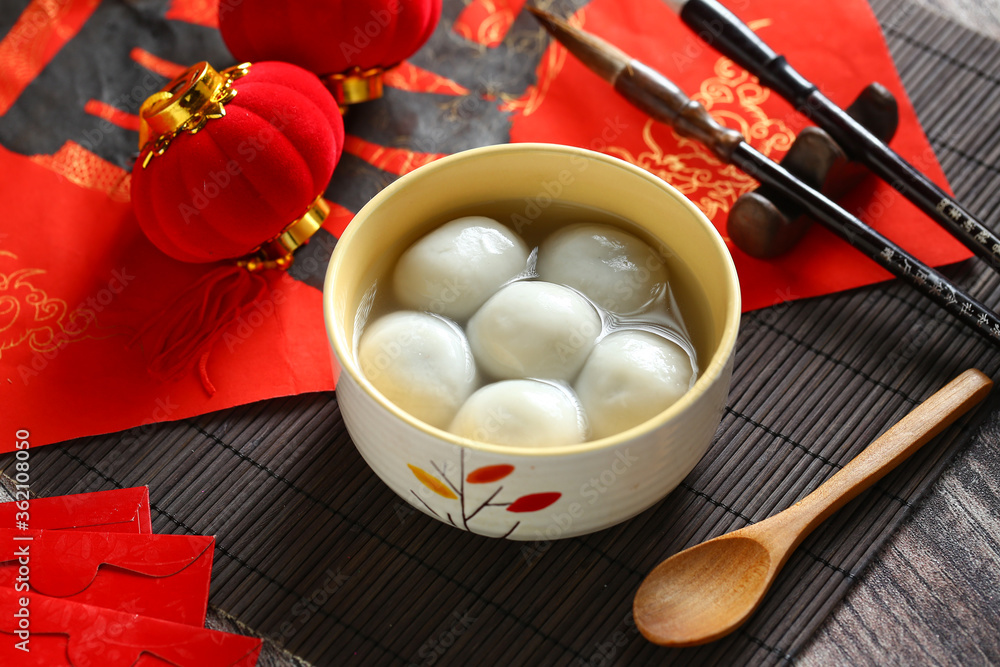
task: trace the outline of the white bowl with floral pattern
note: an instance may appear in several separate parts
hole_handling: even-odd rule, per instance
[[[665,498],[704,456],[720,423],[729,389],[740,311],[740,294],[736,271],[723,239],[703,213],[670,185],[630,163],[584,149],[548,144],[507,144],[470,150],[437,160],[406,175],[384,189],[360,211],[339,240],[329,266],[324,289],[325,320],[338,376],[337,397],[349,434],[371,469],[399,496],[421,512],[464,531],[517,540],[548,540],[585,534],[623,522]],[[496,201],[514,202],[521,220],[543,214],[555,202],[603,212],[632,222],[666,254],[686,267],[696,299],[699,378],[681,399],[648,421],[613,436],[576,445],[533,449],[488,444],[465,439],[421,422],[386,399],[363,375],[355,351],[363,320],[359,315],[377,274],[449,213]]]

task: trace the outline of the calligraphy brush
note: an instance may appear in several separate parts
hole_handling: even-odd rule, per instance
[[[618,48],[555,17],[535,8],[528,7],[550,34],[594,73],[613,85],[614,89],[633,105],[654,119],[672,125],[679,134],[702,142],[722,161],[736,166],[752,177],[779,190],[802,207],[817,220],[893,274],[911,285],[996,345],[1000,346],[1000,318],[988,308],[953,285],[946,278],[804,183],[749,145],[740,133],[717,123],[702,105],[689,98],[672,82],[651,68],[632,58]]]
[[[949,195],[829,99],[811,82],[804,77],[754,33],[750,28],[716,0],[664,0],[679,15],[681,20],[719,51],[759,78],[764,85],[774,90],[831,136],[852,159],[863,164],[907,198],[996,270],[1000,270],[1000,239],[963,208]]]

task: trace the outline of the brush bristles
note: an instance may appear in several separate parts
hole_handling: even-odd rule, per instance
[[[529,5],[527,8],[550,34],[589,69],[609,83],[614,83],[619,74],[630,64],[631,57],[613,45],[595,36],[576,28],[565,21]]]

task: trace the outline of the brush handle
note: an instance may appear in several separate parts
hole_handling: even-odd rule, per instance
[[[704,106],[688,97],[678,86],[655,70],[633,59],[614,81],[614,89],[637,108],[656,120],[672,126],[680,135],[704,143],[722,162],[731,163],[734,150],[745,140],[738,131],[720,125],[708,112]]]
[[[903,195],[996,270],[1000,270],[1000,239],[963,208],[950,196],[820,92],[816,86],[800,74],[735,15],[715,0],[667,0],[683,22],[693,29],[703,40],[759,78],[762,84],[776,92],[828,133],[844,150],[850,158],[863,164],[879,177]]]

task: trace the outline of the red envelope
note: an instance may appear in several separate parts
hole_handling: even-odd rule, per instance
[[[28,667],[149,667],[167,665],[178,667],[254,667],[263,644],[260,639],[184,625],[39,595],[0,588],[0,664]]]
[[[44,595],[180,623],[203,626],[206,615],[214,542],[214,537],[186,535],[138,535],[111,533],[63,531],[28,531],[0,530],[0,544],[4,545],[0,558],[0,586],[14,589],[18,592],[32,591]]]
[[[99,492],[31,499],[26,506],[22,495],[16,496],[17,500],[0,504],[0,528],[17,529],[20,521],[25,521],[31,530],[68,530],[117,533],[151,534],[151,522],[148,487],[134,487]]]

